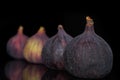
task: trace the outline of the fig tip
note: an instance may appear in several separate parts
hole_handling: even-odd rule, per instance
[[[92,20],[90,16],[86,16],[86,20]]]
[[[19,29],[22,30],[23,30],[23,26],[19,26]]]
[[[46,29],[42,26],[41,25],[38,31],[39,32],[44,32],[45,30]]]
[[[18,33],[23,33],[23,26],[21,24],[18,29]]]
[[[44,27],[42,26],[40,26],[40,30],[44,30]]]
[[[58,26],[58,29],[63,29],[63,27],[60,23]]]
[[[92,25],[94,24],[93,20],[90,16],[86,16],[87,25],[91,26]]]

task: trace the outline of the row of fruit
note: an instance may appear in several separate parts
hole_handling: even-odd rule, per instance
[[[73,38],[67,33],[65,31],[62,25],[58,25],[58,32],[52,37],[50,38],[46,35],[45,28],[41,26],[37,33],[30,37],[27,37],[27,36],[23,34],[23,27],[21,26],[19,27],[18,32],[16,35],[11,38],[10,39],[7,44],[7,51],[9,54],[11,56],[17,59],[21,59],[23,58],[27,61],[33,63],[39,64],[40,63],[45,64],[48,68],[60,70],[66,70],[71,74],[77,77],[84,78],[99,78],[103,77],[108,74],[112,70],[113,60],[113,56],[112,51],[110,47],[106,41],[95,33],[94,28],[94,24],[93,19],[91,19],[88,15],[86,18],[86,24],[85,29],[83,33]]]

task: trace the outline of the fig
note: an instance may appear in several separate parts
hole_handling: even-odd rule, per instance
[[[41,80],[42,76],[44,75],[47,70],[47,68],[43,65],[29,64],[28,64],[24,70],[23,73],[23,79],[21,80]]]
[[[26,42],[28,38],[28,36],[24,35],[23,32],[23,26],[19,26],[19,28],[17,34],[9,39],[7,43],[7,52],[12,58],[19,59],[24,59],[23,54],[23,50]]]
[[[12,60],[14,61],[9,61],[5,66],[5,76],[10,80],[22,80],[22,76],[24,68],[26,67],[26,63],[24,61],[18,60]]]
[[[77,36],[73,39],[71,41],[66,47],[64,52],[63,55],[64,62],[65,66],[65,69],[71,74],[77,77],[82,78],[102,78],[109,74],[111,72],[113,63],[113,55],[112,50],[110,46],[103,38],[96,34],[95,30],[94,29],[94,23],[93,19],[92,19],[88,16],[86,16],[86,24],[85,29],[83,33]]]
[[[28,39],[25,45],[24,50],[24,56],[27,61],[33,63],[42,63],[41,59],[41,55],[43,46],[46,42],[48,40],[48,36],[46,35],[45,28],[41,26],[36,34],[35,34]]]
[[[62,25],[58,25],[58,30],[57,34],[50,38],[46,43],[43,48],[42,53],[42,60],[43,62],[48,68],[55,69],[63,70],[64,69],[63,58],[63,52],[65,47],[72,39],[73,38],[64,31],[66,30],[64,30]]]

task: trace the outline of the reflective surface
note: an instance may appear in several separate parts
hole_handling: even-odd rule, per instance
[[[32,64],[27,62],[23,60],[10,60],[12,61],[7,61],[4,65],[4,67],[1,66],[0,69],[1,73],[0,74],[1,78],[0,76],[0,80],[90,80],[88,79],[83,79],[77,78],[71,75],[66,71],[58,71],[49,69],[43,65],[41,64]],[[119,77],[119,73],[117,72],[120,72],[119,70],[115,69],[114,70],[114,65],[113,68],[113,69],[110,74],[105,77],[101,79],[95,79],[98,80],[120,80],[118,79]]]

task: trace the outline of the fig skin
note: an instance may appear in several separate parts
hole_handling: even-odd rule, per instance
[[[27,41],[24,48],[24,56],[27,61],[33,63],[38,63],[36,64],[42,63],[41,59],[42,49],[44,45],[49,38],[46,34],[45,32],[45,28],[42,26],[40,26],[40,28],[37,33],[30,37]]]
[[[73,38],[65,32],[62,25],[58,25],[58,30],[57,34],[50,38],[46,43],[43,48],[42,53],[42,60],[45,65],[49,68],[53,69],[62,70],[64,69],[63,54],[64,49],[66,46]]]
[[[19,59],[24,59],[23,52],[24,47],[26,42],[28,38],[28,36],[24,35],[23,32],[23,26],[19,26],[19,28],[17,34],[9,39],[7,43],[7,52],[12,58]]]
[[[94,29],[94,25],[93,25],[94,23],[92,19],[88,16],[87,15],[86,20],[87,22],[85,30],[82,34],[75,37],[66,47],[63,55],[64,59],[65,69],[71,74],[77,77],[82,78],[96,78],[94,79],[98,78],[102,78],[106,76],[111,72],[113,63],[113,56],[112,51],[110,47],[106,41],[95,33]]]

